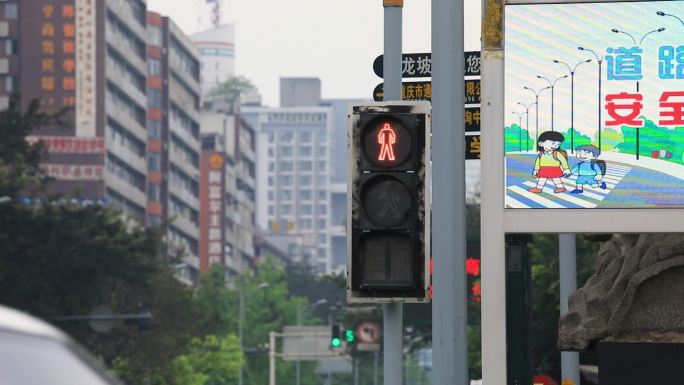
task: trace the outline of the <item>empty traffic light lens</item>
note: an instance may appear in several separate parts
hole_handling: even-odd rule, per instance
[[[363,238],[360,245],[360,258],[363,266],[361,284],[367,288],[408,288],[413,286],[414,282],[413,249],[410,235],[405,233],[393,233],[377,234]]]
[[[393,119],[376,119],[364,133],[363,143],[364,151],[369,161],[376,166],[390,167],[399,165],[405,161],[410,154],[412,146],[412,139],[410,133],[404,125]]]

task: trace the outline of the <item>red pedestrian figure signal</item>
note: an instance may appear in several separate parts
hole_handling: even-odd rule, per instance
[[[383,127],[378,134],[377,141],[380,146],[380,151],[378,157],[378,161],[395,161],[394,147],[396,143],[396,134],[395,130],[391,127],[389,123],[385,123]]]

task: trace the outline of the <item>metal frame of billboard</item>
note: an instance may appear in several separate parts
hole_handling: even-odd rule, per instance
[[[487,20],[487,7],[501,5],[501,43],[499,47],[486,47],[484,38],[481,56],[481,139],[482,143],[481,154],[481,238],[486,241],[482,243],[481,275],[482,294],[482,330],[488,330],[482,336],[482,372],[485,383],[489,385],[505,385],[507,381],[506,296],[505,235],[509,233],[651,233],[684,232],[684,208],[576,209],[505,209],[505,167],[504,136],[501,129],[504,125],[505,105],[505,91],[502,86],[505,81],[505,5],[640,2],[645,0],[625,0],[617,1],[595,0],[483,0],[483,32],[492,32],[492,20]]]

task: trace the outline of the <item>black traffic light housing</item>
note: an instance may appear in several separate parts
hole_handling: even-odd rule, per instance
[[[427,302],[429,281],[430,175],[430,104],[426,102],[381,102],[350,105],[348,131],[349,163],[347,239],[348,243],[347,284],[348,301],[360,303],[367,302]]]

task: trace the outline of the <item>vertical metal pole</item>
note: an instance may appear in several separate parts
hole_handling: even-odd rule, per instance
[[[535,94],[535,98],[536,114],[536,134],[535,147],[537,143],[539,136],[539,118],[538,113],[539,111],[538,94]]]
[[[559,247],[560,291],[560,310],[561,316],[568,312],[568,296],[577,290],[576,263],[576,241],[575,234],[559,234]],[[563,384],[579,385],[580,381],[579,362],[579,353],[575,352],[561,352],[561,371]]]
[[[384,59],[383,63],[384,81],[384,100],[389,101],[393,100],[397,101],[401,100],[402,74],[402,14],[403,0],[383,0],[384,12]],[[383,321],[384,367],[384,385],[402,385],[402,350],[403,332],[402,328],[403,322],[402,305],[397,303],[383,305]]]
[[[529,108],[530,107],[526,108],[526,113],[527,117],[525,118],[527,119],[526,124],[526,151],[528,152],[530,151],[529,144]]]
[[[270,332],[269,335],[269,385],[276,385],[276,332]]]
[[[601,130],[602,122],[601,118],[602,114],[602,86],[601,82],[602,72],[602,60],[598,60],[598,66],[599,70],[598,75],[598,146],[599,150],[602,150],[601,143],[602,145],[601,136]]]
[[[244,312],[244,287],[245,286],[241,285],[239,295],[239,326],[238,324],[239,332],[238,330],[239,338],[239,344],[240,352],[244,354],[243,343],[243,334]],[[238,385],[243,385],[243,365],[242,360],[239,367],[239,372]]]
[[[555,81],[554,83],[551,87],[552,100],[551,103],[551,131],[555,131],[554,126],[554,95]]]
[[[377,351],[375,352],[374,353],[373,373],[373,385],[378,385],[378,368],[379,352]]]
[[[353,358],[354,379],[354,385],[359,385],[359,367],[358,369],[359,364],[358,360],[355,358]]]
[[[433,294],[432,317],[434,385],[464,385],[468,384],[467,347],[466,284],[465,261],[466,250],[465,233],[465,143],[464,120],[464,17],[463,0],[432,0],[432,50],[433,176],[433,215],[432,235],[433,243]]]
[[[574,99],[574,71],[572,71],[571,74],[571,153],[574,153]]]
[[[301,381],[301,369],[300,362],[299,358],[297,358],[296,365],[296,385],[300,385]],[[300,327],[301,321],[301,315],[300,304],[301,303],[297,302],[296,309],[297,310],[296,317],[296,325]]]

